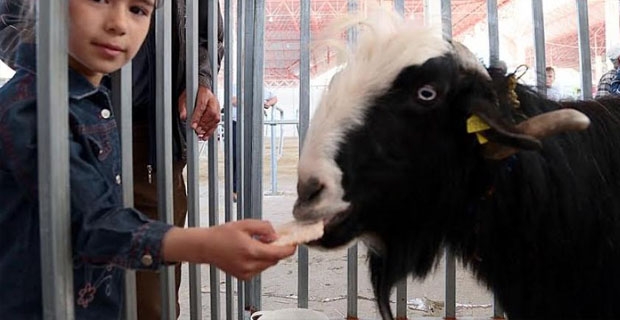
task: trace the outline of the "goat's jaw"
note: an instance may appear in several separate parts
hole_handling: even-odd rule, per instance
[[[333,249],[345,246],[347,245],[362,234],[362,227],[356,216],[352,212],[352,207],[349,206],[347,209],[336,214],[325,220],[324,233],[322,237],[309,243],[308,245],[325,249]]]
[[[322,201],[316,204],[308,204],[301,202],[298,199],[293,209],[293,215],[296,220],[305,221],[314,221],[323,220],[326,226],[331,220],[344,213],[349,209],[351,203],[345,202],[340,200],[332,204],[327,204],[326,201]]]

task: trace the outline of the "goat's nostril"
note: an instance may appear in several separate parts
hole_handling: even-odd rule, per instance
[[[298,195],[299,199],[303,202],[309,202],[314,200],[319,197],[324,188],[324,185],[317,178],[313,177],[303,182],[300,181],[297,186]]]

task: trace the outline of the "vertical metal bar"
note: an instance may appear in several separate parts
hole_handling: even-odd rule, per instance
[[[253,192],[246,192],[250,201],[245,204],[252,210],[248,210],[254,219],[262,219],[263,215],[262,211],[263,205],[263,139],[263,102],[265,99],[263,92],[265,85],[263,74],[265,49],[264,43],[265,35],[265,0],[255,0],[254,21],[254,46],[253,50],[254,60],[254,70],[252,76],[253,83],[254,99],[246,110],[246,114],[252,114],[249,118],[252,122],[252,138],[246,140],[248,149],[252,151],[252,155],[250,159],[249,173],[250,179],[248,185]],[[254,290],[252,294],[254,305],[258,310],[262,309],[261,295],[262,289],[262,283],[260,275],[251,280],[254,284]]]
[[[538,91],[542,94],[546,94],[546,74],[545,70],[546,66],[545,47],[544,22],[542,1],[532,0],[533,19],[534,29],[535,62],[537,79],[537,85]]]
[[[309,47],[310,37],[310,12],[311,14],[310,0],[301,0],[300,7],[300,67],[299,90],[299,147],[299,152],[301,155],[301,149],[309,125],[310,93],[310,51]],[[304,246],[298,246],[298,299],[297,303],[299,308],[308,308],[309,292],[308,286],[309,280],[309,257],[308,248]]]
[[[164,53],[156,55],[156,128],[157,178],[158,200],[158,207],[159,219],[173,225],[172,171],[172,140],[171,115],[172,95],[171,54],[171,28],[172,2],[163,0],[163,6],[156,11],[156,44],[157,52]],[[174,266],[165,266],[160,269],[162,309],[162,319],[172,319],[176,317],[176,300]]]
[[[236,84],[237,112],[236,135],[236,147],[234,151],[237,156],[234,165],[237,169],[237,220],[242,220],[244,216],[244,167],[242,159],[244,155],[243,151],[244,147],[244,118],[243,114],[244,106],[244,93],[245,49],[245,39],[244,35],[245,31],[245,10],[246,8],[244,0],[237,0],[237,27],[236,31],[237,37],[237,47],[236,58],[237,73]],[[242,281],[238,281],[237,286],[237,302],[238,320],[244,320],[244,316],[246,303],[246,283]]]
[[[271,180],[271,186],[272,186],[270,194],[273,195],[277,195],[277,166],[276,139],[275,134],[276,136],[275,111],[275,106],[270,107],[271,113],[271,123],[269,124],[270,130],[270,148]]]
[[[402,320],[407,319],[407,283],[406,278],[396,283],[396,320]],[[404,7],[404,0],[394,0],[394,8],[397,13],[404,17],[405,16]],[[425,0],[425,8],[428,6]],[[425,15],[425,20],[427,19],[427,15]],[[429,10],[425,10],[426,14]]]
[[[358,246],[356,243],[347,250],[348,255],[347,264],[347,319],[358,319],[358,263],[357,259],[358,255]]]
[[[407,318],[407,284],[406,279],[399,281],[396,285],[396,320],[402,320]],[[394,0],[394,8],[397,13],[404,17],[405,16],[404,7],[404,0]],[[425,0],[425,7],[427,5]]]
[[[358,255],[358,245],[356,244],[347,250],[347,319],[358,319],[358,260],[357,262]],[[350,28],[347,33],[347,41],[349,46],[353,46],[357,41],[358,30],[355,28]],[[358,13],[358,0],[348,0],[347,7],[347,11],[350,13]]]
[[[453,253],[450,249],[446,249],[444,259],[445,257],[445,314],[444,319],[449,320],[456,319],[456,279],[455,281],[456,267],[455,258]]]
[[[199,0],[185,0],[186,20],[185,33],[186,43],[185,47],[186,63],[185,67],[186,73],[186,104],[188,119],[190,119],[196,106],[196,98],[198,91],[198,77],[199,61],[198,63],[199,27],[198,16],[199,4]],[[187,121],[186,129],[187,153],[187,183],[188,201],[187,205],[188,211],[188,227],[200,227],[200,219],[199,164],[198,140],[194,131],[191,127],[191,121]],[[190,318],[195,320],[202,319],[201,269],[199,265],[191,263],[188,265],[189,275],[189,289],[190,311]]]
[[[403,320],[407,319],[407,277],[401,280],[396,283],[396,320]]]
[[[489,67],[497,67],[499,64],[499,36],[498,19],[498,15],[497,0],[487,0],[488,23],[489,43]]]
[[[243,105],[241,110],[238,110],[238,117],[243,118],[243,140],[242,153],[238,155],[243,158],[241,161],[243,169],[243,183],[241,192],[243,195],[243,218],[253,218],[250,195],[252,191],[251,187],[252,175],[251,177],[252,156],[251,151],[253,130],[252,121],[253,97],[254,93],[253,88],[254,60],[253,48],[255,39],[253,30],[255,23],[254,19],[255,1],[244,1],[245,6],[244,9],[244,51],[243,62],[244,66],[243,81]],[[245,281],[244,292],[244,310],[250,313],[258,310],[254,297],[256,282],[252,280]]]
[[[112,102],[115,114],[119,124],[120,129],[122,173],[123,206],[127,207],[133,207],[134,203],[133,182],[133,146],[132,141],[133,137],[132,130],[132,67],[130,61],[120,70],[112,74]],[[124,320],[132,320],[137,319],[135,271],[131,270],[125,270],[125,285]]]
[[[455,258],[451,250],[447,249],[446,248],[444,257],[445,261],[445,312],[444,319],[456,319],[456,293],[455,276],[456,272],[455,263]],[[442,0],[441,5],[442,26],[443,36],[447,39],[452,39],[452,19],[451,0]]]
[[[41,102],[37,111],[37,120],[39,195],[39,205],[41,260],[41,276],[44,319],[74,319],[73,276],[71,245],[69,167],[68,116],[68,99],[67,26],[67,0],[60,1],[37,1],[37,15],[37,100]]]
[[[252,53],[250,57],[246,56],[245,105],[244,116],[247,121],[245,134],[244,159],[248,165],[245,169],[245,180],[244,191],[245,196],[244,216],[258,219],[262,219],[262,204],[263,190],[262,186],[263,122],[263,93],[264,83],[263,78],[264,40],[264,18],[265,0],[256,0],[251,4],[246,4],[246,49]],[[261,309],[261,276],[259,275],[248,282],[252,285],[247,289],[250,299],[248,302],[250,311]]]
[[[232,138],[233,136],[231,95],[232,85],[232,79],[234,67],[233,60],[233,46],[232,31],[234,26],[232,12],[232,0],[224,0],[224,36],[225,46],[224,69],[224,99],[223,103],[224,111],[224,156],[225,186],[225,206],[224,210],[225,222],[229,222],[233,220],[233,216],[232,212],[233,208],[232,190],[233,172],[233,151]],[[234,279],[230,274],[225,274],[225,316],[226,320],[232,320],[234,315],[233,292],[234,294]]]
[[[441,0],[441,12],[442,32],[444,37],[448,39],[452,39],[452,17],[451,4],[451,0]]]
[[[576,0],[577,11],[578,15],[578,28],[579,50],[580,63],[581,81],[581,99],[587,99],[592,98],[592,72],[590,51],[589,34],[588,7],[588,0]]]
[[[219,224],[219,198],[218,191],[219,187],[218,174],[218,148],[217,131],[209,138],[208,145],[208,194],[209,226],[214,226]],[[207,28],[208,34],[208,49],[210,57],[212,76],[211,90],[216,97],[218,92],[217,81],[217,75],[219,66],[218,55],[218,33],[219,1],[208,1],[208,24]],[[220,271],[213,265],[209,265],[210,275],[210,309],[211,319],[220,319],[220,294],[219,290],[220,282]]]

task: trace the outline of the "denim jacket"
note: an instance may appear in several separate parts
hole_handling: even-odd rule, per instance
[[[95,88],[83,77],[70,69],[69,74],[69,131],[72,249],[74,285],[74,296],[76,319],[120,319],[123,302],[124,279],[123,268],[157,270],[162,263],[160,255],[161,241],[170,226],[161,222],[148,219],[136,210],[122,207],[120,148],[119,136],[108,92],[104,87]],[[0,89],[0,318],[23,319],[42,319],[42,308],[37,163],[37,107],[55,107],[36,102],[35,45],[21,44],[17,58],[18,70],[12,79]]]

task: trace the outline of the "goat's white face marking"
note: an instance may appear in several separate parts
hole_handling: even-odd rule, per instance
[[[348,132],[364,123],[366,114],[374,99],[386,93],[400,72],[406,67],[422,64],[429,59],[447,54],[452,48],[451,44],[444,40],[438,30],[415,26],[396,15],[383,11],[378,11],[363,23],[355,53],[347,62],[346,67],[342,69],[332,81],[329,89],[323,97],[314,115],[303,146],[298,168],[298,180],[300,185],[317,178],[320,185],[320,195],[311,202],[296,207],[294,213],[297,219],[327,219],[346,209],[350,205],[343,200],[342,173],[335,160],[339,146]],[[434,89],[430,88],[421,94],[428,99],[434,99]]]

